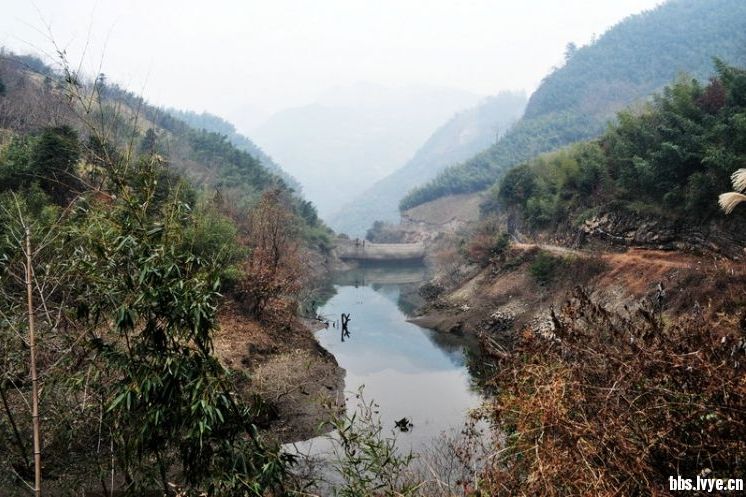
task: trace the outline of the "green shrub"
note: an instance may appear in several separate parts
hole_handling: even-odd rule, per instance
[[[598,140],[577,144],[536,158],[509,171],[483,204],[483,210],[507,207],[518,211],[529,227],[555,229],[569,220],[577,226],[589,212],[619,208],[640,216],[664,217],[698,223],[721,215],[716,201],[719,191],[727,191],[730,186],[729,175],[746,161],[746,150],[740,138],[746,128],[746,98],[740,97],[740,87],[746,87],[746,71],[715,61],[718,76],[704,86],[694,80],[679,79],[640,112],[626,111],[619,114],[617,122]]]
[[[418,290],[418,294],[424,299],[428,301],[435,300],[441,296],[445,289],[440,285],[436,283],[432,282],[427,282],[420,286]]]
[[[554,280],[558,272],[565,264],[565,258],[554,256],[544,251],[540,251],[529,267],[529,271],[532,277],[541,285],[548,285]]]
[[[192,214],[190,222],[185,226],[182,232],[181,250],[189,252],[203,259],[217,258],[217,263],[221,269],[219,277],[221,290],[226,291],[234,287],[241,277],[241,272],[237,264],[248,254],[248,250],[239,243],[237,227],[231,219],[220,213],[216,207],[209,202],[203,201],[197,205]]]
[[[510,234],[503,232],[498,234],[494,237],[493,244],[490,250],[491,257],[498,257],[503,255],[507,250],[510,246]]]
[[[576,50],[566,63],[548,75],[531,97],[523,117],[490,148],[463,163],[446,169],[426,184],[414,189],[401,201],[400,208],[404,210],[446,195],[478,191],[488,188],[508,170],[540,154],[577,142],[601,135],[616,109],[647,99],[652,91],[668,83],[677,72],[684,71],[699,77],[711,74],[709,61],[714,54],[736,64],[744,64],[744,42],[746,36],[742,21],[746,7],[741,0],[713,0],[712,2],[698,1],[665,2],[661,7],[623,21],[593,43]],[[686,92],[682,92],[684,105],[672,107],[674,111],[692,116],[698,107],[713,115],[720,111],[724,101],[733,97],[733,92],[716,88],[688,102]],[[646,182],[652,178],[649,158],[639,155],[640,160],[629,178],[634,182],[638,177]],[[675,132],[688,127],[689,123],[672,121],[664,123],[652,123],[644,132]],[[581,190],[595,187],[600,179],[592,169],[582,173],[576,186]],[[679,156],[675,140],[668,140],[675,146],[664,156],[665,160],[681,159],[680,164],[691,163],[686,154]],[[743,141],[743,134],[734,134],[725,148],[736,141]],[[650,138],[640,133],[641,143]],[[626,159],[632,159],[636,154],[626,154]],[[731,164],[729,171],[739,168]]]
[[[361,388],[357,393],[358,405],[352,414],[335,415],[329,423],[335,434],[328,437],[333,448],[333,467],[341,481],[336,487],[333,494],[342,497],[362,497],[367,496],[406,497],[416,495],[421,484],[408,477],[410,466],[415,457],[411,451],[407,452],[398,447],[394,426],[389,430],[385,429],[379,414],[379,406],[372,401],[366,401]],[[408,420],[403,417],[404,430],[409,430]]]
[[[581,212],[575,218],[573,222],[575,226],[580,226],[585,223],[585,221],[589,220],[597,216],[601,213],[601,207],[591,207],[593,208],[586,209]]]

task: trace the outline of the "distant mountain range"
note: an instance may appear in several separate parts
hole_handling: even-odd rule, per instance
[[[434,132],[405,165],[377,182],[352,201],[344,205],[326,221],[336,230],[361,237],[374,221],[397,222],[399,218],[398,206],[401,199],[411,188],[434,177],[446,167],[460,162],[495,143],[521,116],[526,104],[526,96],[522,93],[505,92],[486,98],[477,105],[454,115]]]
[[[407,162],[438,126],[458,111],[472,106],[480,100],[479,96],[458,89],[424,86],[390,88],[378,85],[361,83],[328,91],[311,104],[282,111],[274,115],[252,132],[252,139],[258,144],[300,182],[306,197],[314,201],[323,217],[327,217],[352,200],[358,199],[364,190]]]
[[[627,18],[609,30],[594,43],[569,52],[566,63],[546,77],[530,99],[524,117],[494,145],[461,164],[444,170],[434,179],[410,192],[402,201],[400,207],[406,209],[449,194],[472,192],[490,187],[505,170],[537,155],[571,143],[597,136],[602,132],[618,110],[635,103],[644,101],[679,75],[686,74],[704,81],[714,73],[713,57],[717,57],[732,65],[746,65],[746,0],[671,0],[655,9]]]

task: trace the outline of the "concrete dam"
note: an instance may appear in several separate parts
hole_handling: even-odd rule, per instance
[[[398,243],[390,244],[365,242],[358,240],[338,240],[336,250],[339,257],[344,260],[350,260],[378,262],[413,261],[422,260],[425,255],[424,243]]]

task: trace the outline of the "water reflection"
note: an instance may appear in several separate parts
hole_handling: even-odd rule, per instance
[[[413,422],[413,429],[401,436],[414,447],[454,427],[460,426],[468,409],[479,404],[479,395],[472,389],[470,378],[465,365],[465,338],[439,334],[406,321],[415,304],[417,284],[425,277],[424,267],[420,266],[362,268],[335,276],[334,282],[336,293],[318,310],[319,314],[337,325],[320,331],[317,336],[321,344],[335,356],[340,366],[346,370],[345,387],[347,391],[356,391],[361,385],[365,385],[365,396],[379,403],[384,426],[393,428],[395,421],[405,417]],[[349,335],[342,335],[341,318],[343,313],[350,314]]]
[[[426,277],[426,269],[424,265],[378,264],[380,265],[373,265],[363,266],[359,268],[333,274],[333,283],[337,286],[352,286],[356,287],[363,286],[388,285],[417,284],[423,282]]]

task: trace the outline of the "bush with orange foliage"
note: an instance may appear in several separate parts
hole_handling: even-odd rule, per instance
[[[297,314],[297,303],[295,298],[303,287],[303,275],[297,227],[297,220],[288,207],[282,192],[278,190],[272,190],[264,193],[261,199],[249,214],[246,226],[248,244],[251,249],[251,253],[242,267],[243,276],[237,287],[237,298],[251,314],[264,323],[288,326]]]
[[[493,350],[492,359],[498,364],[494,385],[498,390],[493,413],[496,430],[504,435],[504,443],[480,482],[485,495],[565,496],[570,495],[669,495],[669,476],[691,478],[703,473],[712,478],[742,478],[746,469],[746,351],[743,326],[735,319],[712,328],[699,307],[669,325],[649,303],[633,311],[618,314],[591,300],[584,290],[577,288],[560,311],[550,313],[553,331],[540,334],[530,330],[523,331],[515,351]]]
[[[489,218],[481,222],[469,240],[465,248],[466,250],[465,254],[470,261],[479,265],[484,268],[502,258],[510,246],[510,235],[502,230],[499,220],[493,218]]]

